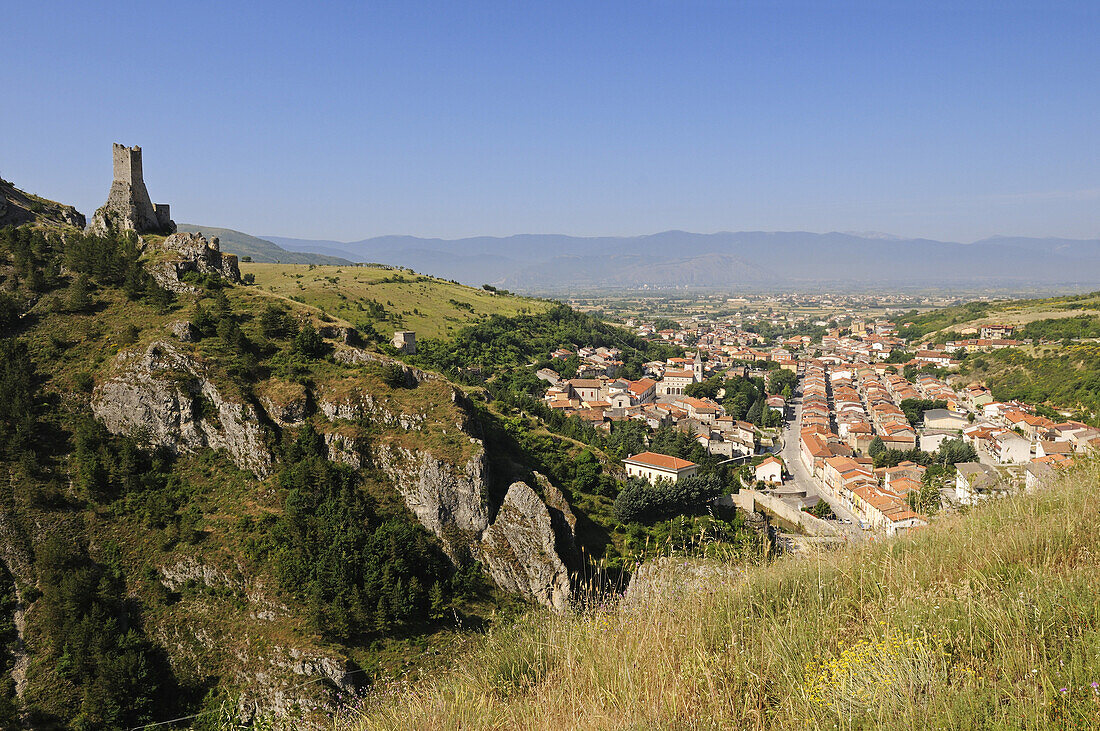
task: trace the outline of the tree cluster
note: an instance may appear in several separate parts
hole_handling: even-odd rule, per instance
[[[545,312],[512,316],[496,315],[463,328],[450,341],[426,339],[418,344],[418,353],[413,359],[418,365],[443,372],[455,378],[469,378],[469,369],[477,366],[484,377],[534,364],[540,367],[551,365],[548,354],[557,348],[584,345],[595,347],[619,347],[623,352],[623,377],[636,378],[641,376],[643,363],[652,360],[663,360],[681,352],[677,347],[650,342],[632,333],[601,321],[593,315],[579,312],[565,305],[557,305]]]
[[[277,481],[283,498],[284,514],[253,527],[248,546],[253,558],[272,560],[282,586],[305,601],[316,629],[328,638],[348,640],[361,635],[383,634],[438,617],[452,597],[476,591],[476,569],[454,572],[445,556],[427,532],[403,513],[387,516],[380,515],[353,469],[328,461],[323,439],[307,425],[289,446]]]
[[[716,475],[699,475],[680,479],[675,482],[662,479],[653,484],[645,480],[635,478],[628,481],[615,499],[614,508],[616,518],[623,523],[649,523],[699,507],[707,501],[722,494],[725,490],[723,483]]]

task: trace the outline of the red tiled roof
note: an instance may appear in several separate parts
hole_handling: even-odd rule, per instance
[[[627,458],[624,462],[641,464],[662,469],[677,471],[689,467],[696,466],[695,463],[667,455],[650,452],[646,451]]]

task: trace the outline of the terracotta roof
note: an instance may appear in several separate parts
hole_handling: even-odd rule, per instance
[[[677,471],[689,467],[696,466],[695,463],[667,455],[650,452],[646,451],[627,458],[624,462],[631,463],[635,463],[667,470]]]

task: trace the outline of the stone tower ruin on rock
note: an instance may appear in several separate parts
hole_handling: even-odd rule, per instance
[[[93,232],[102,234],[131,230],[137,233],[172,234],[177,228],[171,218],[168,204],[152,204],[143,177],[141,148],[113,144],[113,160],[114,176],[107,202],[95,212],[90,228]]]

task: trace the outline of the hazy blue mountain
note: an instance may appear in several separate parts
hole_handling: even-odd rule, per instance
[[[219,237],[222,250],[242,257],[249,256],[254,262],[301,264],[325,264],[344,265],[352,263],[347,259],[311,253],[287,250],[270,241],[252,236],[236,230],[191,224],[177,224],[177,230],[183,232],[199,232],[209,237]]]
[[[349,242],[268,237],[285,248],[320,253],[334,253],[357,260],[409,267],[422,272],[475,285],[485,283],[526,292],[562,292],[576,289],[671,287],[706,289],[820,285],[848,287],[917,286],[1014,286],[1070,284],[1100,284],[1100,241],[1050,238],[996,237],[969,244],[921,239],[906,239],[879,233],[741,232],[698,233],[668,231],[639,237],[576,237],[560,235],[525,235],[448,240],[400,236],[387,236]]]

